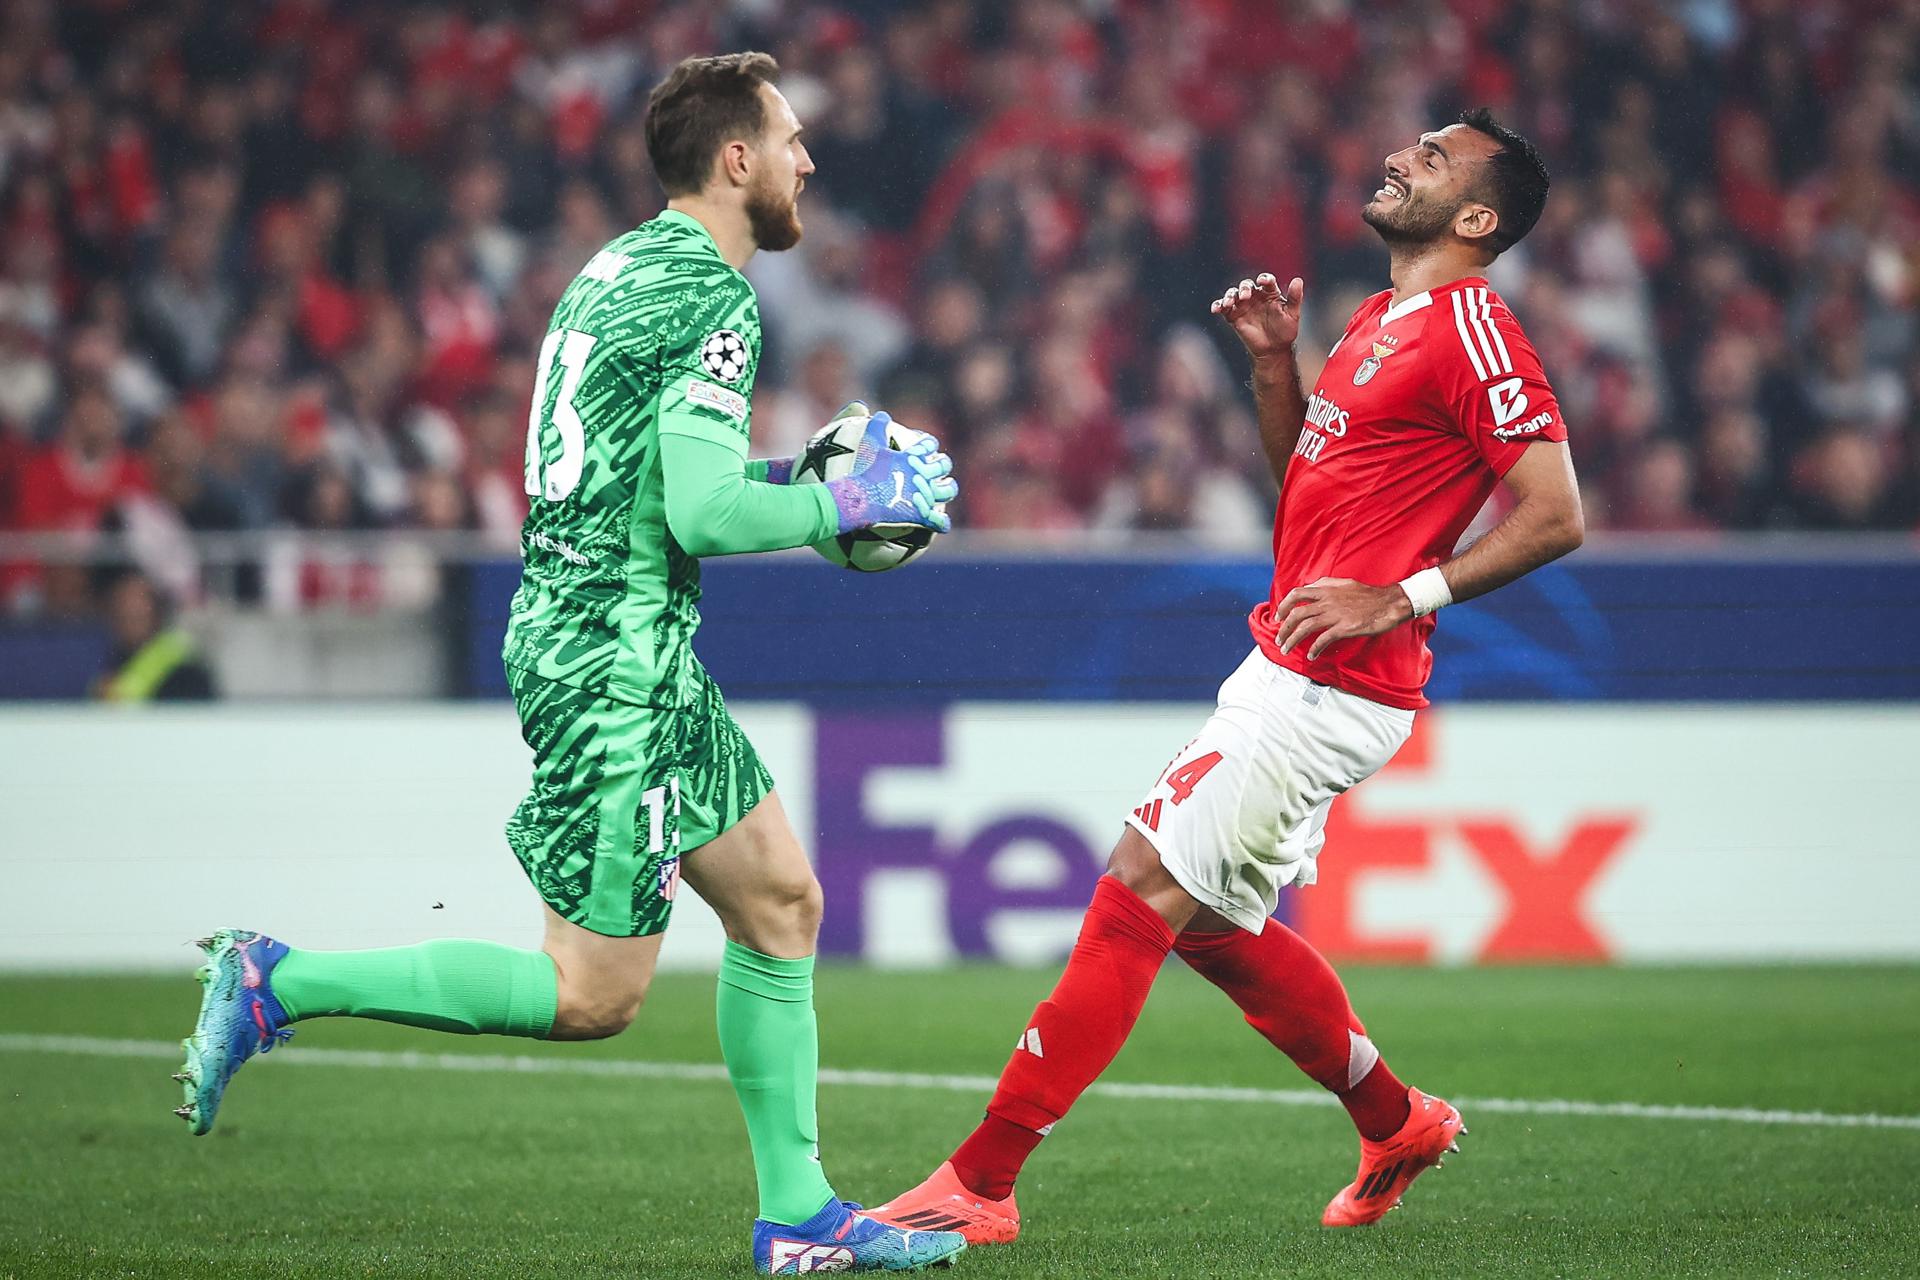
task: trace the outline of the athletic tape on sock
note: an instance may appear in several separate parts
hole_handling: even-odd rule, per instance
[[[1381,1055],[1369,1038],[1349,1029],[1350,1049],[1347,1076],[1347,1090],[1353,1090],[1368,1076],[1380,1060]]]

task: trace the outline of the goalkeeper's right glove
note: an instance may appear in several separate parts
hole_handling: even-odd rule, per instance
[[[951,519],[937,506],[958,496],[958,485],[951,475],[952,461],[937,449],[895,450],[887,446],[887,427],[892,419],[883,411],[868,418],[866,432],[857,450],[852,474],[827,484],[839,515],[839,532],[844,533],[883,523],[913,524],[943,532],[951,531]]]

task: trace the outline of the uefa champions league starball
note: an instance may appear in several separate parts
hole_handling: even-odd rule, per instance
[[[835,535],[812,545],[812,549],[835,564],[861,573],[883,572],[903,566],[922,555],[938,536],[936,530],[911,523],[881,523],[862,529]],[[792,483],[826,483],[851,474],[860,444],[866,432],[868,415],[864,413],[831,421],[809,440],[792,473]],[[890,448],[904,451],[925,438],[927,434],[896,423],[889,423],[887,442]]]

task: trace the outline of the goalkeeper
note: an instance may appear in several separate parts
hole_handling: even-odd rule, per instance
[[[299,951],[253,931],[223,930],[206,940],[205,997],[182,1076],[192,1132],[207,1133],[233,1071],[305,1018],[352,1015],[447,1031],[572,1040],[610,1037],[631,1024],[647,992],[678,885],[684,878],[719,915],[727,935],[717,994],[718,1039],[747,1124],[760,1197],[752,1251],[760,1272],[903,1269],[949,1260],[965,1246],[960,1236],[889,1228],[854,1212],[833,1193],[818,1158],[815,1113],[817,1038],[811,983],[823,894],[759,758],[691,649],[700,591],[698,557],[801,546],[882,521],[949,527],[937,505],[957,495],[950,462],[931,440],[909,453],[887,448],[884,414],[872,415],[853,475],[826,485],[787,486],[793,460],[746,461],[752,389],[762,344],[756,299],[740,270],[757,249],[787,250],[801,238],[796,199],[813,167],[769,56],[752,53],[684,60],[650,96],[645,135],[669,208],[601,249],[562,294],[538,357],[527,447],[523,582],[514,598],[503,658],[534,766],[531,790],[507,824],[507,839],[546,906],[543,951],[458,939],[366,952]]]

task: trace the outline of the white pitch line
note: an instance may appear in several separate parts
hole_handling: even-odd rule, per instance
[[[560,1075],[725,1082],[728,1073],[722,1064],[650,1062],[621,1059],[378,1051],[285,1047],[272,1054],[273,1060],[299,1065],[496,1074]],[[1464,1097],[1451,1100],[1471,1117],[1473,1113],[1719,1122],[1764,1125],[1920,1131],[1920,1116],[1563,1100]],[[1244,1087],[1097,1082],[1086,1092],[1108,1098],[1243,1103],[1295,1106],[1331,1106],[1334,1096],[1319,1090],[1275,1090]],[[31,1034],[0,1034],[0,1052],[41,1053],[162,1060],[178,1060],[181,1048],[174,1042]],[[817,1077],[822,1085],[917,1089],[979,1094],[990,1093],[998,1080],[989,1076],[821,1068]]]

